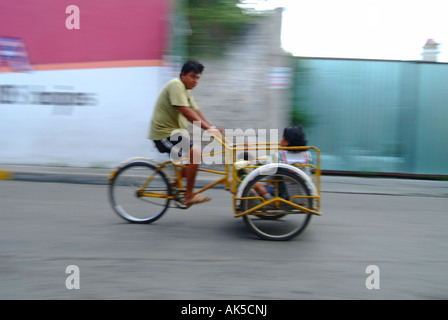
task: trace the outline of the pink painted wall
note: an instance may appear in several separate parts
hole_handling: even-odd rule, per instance
[[[86,62],[132,60],[161,60],[163,54],[166,49],[169,29],[169,21],[170,1],[164,0],[37,0],[1,0],[0,5],[0,37],[14,37],[21,38],[25,43],[31,64],[75,63]],[[66,29],[66,19],[71,15],[65,11],[69,5],[77,5],[80,11],[80,29]]]

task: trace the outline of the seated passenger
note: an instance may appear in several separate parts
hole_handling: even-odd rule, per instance
[[[294,165],[299,164],[311,164],[311,155],[309,151],[305,150],[280,150],[272,155],[268,163],[282,163]],[[295,147],[306,146],[306,137],[302,126],[292,126],[284,129],[282,137],[280,141],[280,146],[285,147]],[[254,188],[258,194],[262,196],[267,200],[273,197],[273,189],[271,186],[261,183],[256,183]],[[303,167],[302,170],[310,176],[310,172],[309,167]]]

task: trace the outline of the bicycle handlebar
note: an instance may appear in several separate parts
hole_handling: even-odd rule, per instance
[[[309,146],[298,146],[288,147],[280,146],[280,142],[270,143],[272,142],[258,143],[239,143],[233,144],[223,135],[218,136],[210,133],[210,135],[222,145],[225,149],[233,151],[254,150],[259,150],[262,145],[266,149],[271,150],[269,149],[288,150],[306,150],[311,149],[316,150],[316,152],[320,153],[319,149],[315,147]],[[224,139],[219,138],[223,137]]]

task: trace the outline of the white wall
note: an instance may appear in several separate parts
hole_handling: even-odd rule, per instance
[[[94,69],[50,71],[39,71],[27,73],[0,73],[0,164],[18,164],[51,165],[90,167],[94,166],[111,167],[128,157],[139,156],[151,156],[155,151],[152,142],[146,138],[154,103],[159,91],[165,80],[166,69],[162,67],[136,67],[128,68]],[[74,96],[75,100],[68,102],[61,100]]]

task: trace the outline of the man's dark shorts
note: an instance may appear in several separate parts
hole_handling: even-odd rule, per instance
[[[176,136],[176,135],[164,139],[158,140],[153,140],[159,152],[164,153],[168,153],[171,155],[176,155],[180,158],[188,156],[189,151],[193,145],[189,138],[184,136]],[[186,150],[185,146],[189,146],[190,149]],[[183,140],[186,139],[186,141]],[[173,149],[173,154],[172,152]]]

